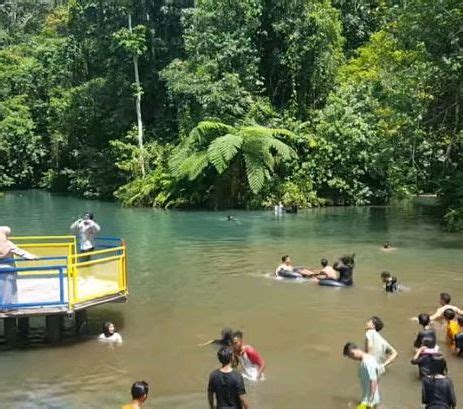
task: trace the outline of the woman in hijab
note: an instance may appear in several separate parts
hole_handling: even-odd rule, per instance
[[[19,248],[7,238],[11,233],[11,229],[7,226],[0,226],[0,310],[11,309],[17,301],[17,272],[13,270],[15,266],[14,255],[28,260],[34,260],[38,257]]]

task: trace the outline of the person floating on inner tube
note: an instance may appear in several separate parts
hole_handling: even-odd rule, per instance
[[[289,256],[285,254],[282,258],[282,264],[279,265],[275,271],[276,277],[291,278],[292,279],[297,278],[301,278],[306,277],[306,278],[314,276],[316,273],[313,272],[303,267],[297,267],[293,265]]]
[[[319,281],[323,285],[329,285],[332,283],[337,286],[341,285],[342,286],[349,286],[353,285],[353,271],[355,264],[355,254],[350,255],[346,255],[342,257],[334,263],[333,268],[338,272],[339,276],[338,280],[328,279],[323,279]]]

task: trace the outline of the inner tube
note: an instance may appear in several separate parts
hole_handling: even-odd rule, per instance
[[[277,275],[282,278],[288,279],[292,279],[303,278],[303,276],[299,273],[292,271],[284,270],[282,269],[277,272]]]
[[[323,279],[318,281],[320,282],[318,283],[320,286],[339,287],[348,287],[350,286],[340,281],[329,279]]]

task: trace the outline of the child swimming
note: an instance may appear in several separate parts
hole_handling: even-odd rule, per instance
[[[380,276],[381,277],[381,281],[385,284],[385,291],[391,293],[399,292],[401,290],[401,286],[398,282],[397,277],[392,276],[388,271],[383,271]]]

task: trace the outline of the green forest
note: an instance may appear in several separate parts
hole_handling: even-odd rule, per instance
[[[449,230],[463,230],[463,122],[461,118],[463,90],[463,4],[461,0],[85,0],[58,1],[7,0],[0,3],[0,190],[41,188],[93,198],[116,199],[128,206],[154,206],[164,208],[263,208],[281,201],[287,206],[360,205],[379,204],[427,193],[437,194],[442,207],[444,223]]]

